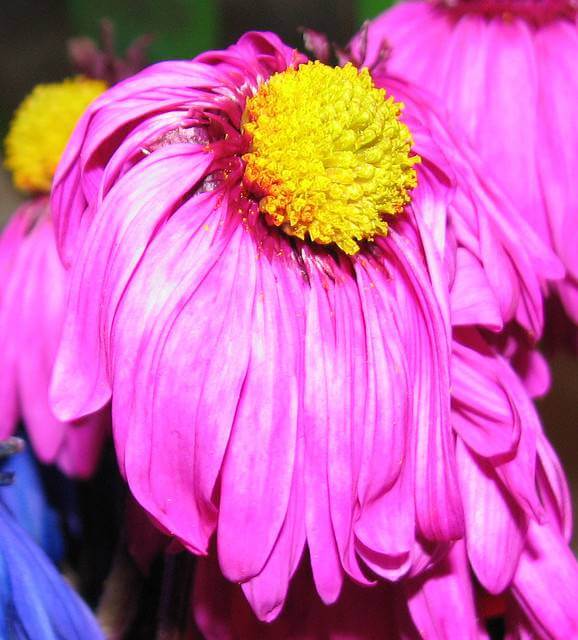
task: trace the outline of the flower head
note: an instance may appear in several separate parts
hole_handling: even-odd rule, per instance
[[[370,23],[365,40],[369,59],[376,58],[384,40],[392,47],[387,66],[390,72],[420,84],[437,94],[469,137],[487,166],[488,171],[540,236],[557,254],[566,268],[566,278],[554,286],[571,318],[578,323],[578,260],[573,233],[578,209],[577,155],[574,151],[578,142],[575,105],[578,97],[578,72],[574,63],[578,50],[578,32],[576,24],[576,3],[566,0],[467,0],[430,2],[418,0],[399,4]],[[358,51],[363,39],[358,38],[352,47]]]
[[[259,208],[269,222],[291,235],[325,245],[334,243],[347,254],[358,253],[360,241],[387,234],[388,225],[385,217],[400,213],[410,200],[409,190],[416,186],[416,175],[413,165],[420,159],[410,154],[412,141],[408,128],[399,120],[400,106],[391,98],[385,99],[385,91],[375,87],[367,69],[359,71],[351,64],[341,67],[330,67],[319,62],[310,62],[274,75],[247,101],[241,130],[250,137],[249,151],[242,156],[246,164],[243,182],[260,197]]]
[[[49,405],[48,393],[54,360],[61,334],[66,301],[67,276],[57,254],[47,197],[41,196],[22,205],[15,213],[0,237],[0,264],[5,277],[0,297],[0,325],[3,329],[0,335],[0,437],[6,438],[17,429],[19,420],[23,419],[33,447],[40,460],[45,463],[57,463],[62,470],[70,475],[85,477],[91,474],[97,463],[107,430],[108,420],[106,411],[74,422],[58,421]]]
[[[41,85],[35,88],[18,109],[6,139],[6,165],[12,172],[15,185],[21,189],[34,193],[35,197],[24,204],[16,211],[0,237],[0,265],[4,278],[0,299],[0,367],[2,371],[0,383],[0,437],[6,437],[15,431],[20,419],[24,419],[35,452],[42,462],[58,464],[69,475],[86,477],[91,474],[97,463],[107,429],[108,419],[105,412],[74,423],[58,421],[48,403],[48,391],[52,368],[61,333],[66,296],[67,276],[57,254],[48,199],[45,194],[50,191],[54,171],[74,126],[89,103],[107,87],[103,82],[78,77],[58,84]]]
[[[557,263],[514,210],[510,220],[500,216],[501,193],[482,181],[479,161],[455,139],[427,95],[391,78],[378,80],[349,66],[337,70],[311,63],[271,34],[251,33],[225,51],[210,52],[190,61],[160,63],[109,90],[90,107],[75,131],[58,171],[52,199],[61,254],[72,270],[68,314],[53,381],[53,405],[62,420],[90,414],[112,399],[114,437],[120,465],[134,496],[160,526],[196,554],[207,554],[214,534],[222,573],[240,584],[261,620],[278,616],[291,579],[307,546],[316,590],[326,604],[337,600],[346,575],[361,584],[419,574],[465,533],[464,505],[455,458],[455,427],[484,460],[509,462],[491,473],[527,518],[538,517],[539,499],[522,478],[533,477],[536,457],[534,424],[521,428],[518,411],[528,407],[521,383],[510,393],[502,377],[518,378],[478,334],[477,326],[498,331],[511,320],[537,335],[541,330],[541,286],[559,271]],[[456,413],[464,415],[454,428],[450,376],[454,368],[454,349],[472,371],[483,364],[478,386],[463,384]],[[452,325],[468,327],[460,346],[452,345]],[[497,404],[486,408],[477,395],[481,388]],[[525,247],[517,239],[520,228],[528,231]],[[487,428],[498,422],[497,436]],[[401,118],[397,100],[406,104]]]
[[[75,77],[59,83],[39,85],[27,96],[14,115],[5,143],[6,156],[5,165],[12,173],[15,186],[22,191],[37,193],[49,193],[55,169],[76,123],[90,102],[107,89],[103,81]]]

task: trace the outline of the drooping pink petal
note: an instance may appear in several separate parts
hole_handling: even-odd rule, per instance
[[[557,525],[559,531],[568,543],[572,533],[572,503],[567,480],[559,460],[554,450],[544,434],[540,432],[537,437],[537,443],[538,465],[536,478],[539,496],[552,526]]]
[[[329,422],[333,419],[331,404],[333,376],[338,369],[335,360],[335,331],[329,299],[321,276],[314,271],[310,280],[311,290],[307,300],[304,353],[304,383],[303,412],[305,443],[305,466],[306,518],[307,538],[316,588],[323,601],[328,604],[333,602],[338,598],[343,580],[343,573],[331,518],[328,483],[328,447]]]
[[[110,195],[92,226],[72,271],[68,308],[59,352],[53,373],[52,402],[56,415],[62,419],[76,419],[100,409],[110,398],[110,368],[107,345],[111,320],[116,312],[118,301],[138,264],[143,253],[156,231],[178,206],[183,195],[195,187],[204,174],[212,159],[211,154],[200,152],[195,145],[176,145],[167,148],[144,160],[138,171],[127,176],[125,182]],[[155,179],[143,186],[138,173],[150,169]]]
[[[451,292],[451,317],[453,326],[476,325],[485,327],[491,330],[501,330],[503,323],[498,304],[481,264],[472,254],[460,247],[456,252],[457,260],[455,270],[456,276],[454,280]]]
[[[522,554],[512,585],[513,594],[524,612],[532,622],[541,637],[561,639],[578,637],[578,611],[575,605],[578,597],[578,562],[562,537],[554,528],[547,524],[541,525],[531,522],[529,527],[526,550]]]
[[[463,542],[456,542],[444,561],[417,578],[405,582],[405,590],[407,594],[409,611],[420,635],[425,640],[435,639],[439,640],[444,639],[451,640],[455,638],[475,640],[488,637],[477,619],[472,585]]]
[[[466,535],[468,558],[477,577],[483,586],[491,593],[498,594],[508,587],[516,570],[525,539],[527,520],[524,514],[503,489],[490,464],[473,454],[459,439],[457,445],[457,463],[466,521]]]
[[[480,340],[470,340],[467,332],[456,332],[453,347],[452,372],[452,425],[461,438],[475,451],[485,457],[505,456],[514,453],[519,443],[522,426],[518,410],[502,378],[502,366],[496,355]]]
[[[292,501],[297,513],[287,514],[292,484],[300,494],[301,478],[293,480],[293,474],[302,472],[302,465],[296,468],[297,427],[300,416],[300,397],[302,385],[307,383],[300,374],[303,336],[301,322],[294,320],[293,315],[301,316],[303,291],[285,264],[274,267],[265,256],[258,258],[249,254],[242,260],[257,261],[257,272],[249,341],[249,362],[237,406],[228,447],[224,460],[220,488],[220,508],[217,538],[220,563],[225,575],[233,581],[244,581],[262,572],[285,522],[288,530],[285,535],[294,535],[297,540],[295,550],[289,543],[288,556],[295,556],[292,565],[286,569],[284,590],[299,558],[302,545],[300,525],[293,520],[303,515],[302,496],[293,496]],[[277,612],[273,607],[270,612],[259,612],[265,619]],[[282,606],[282,600],[274,606]]]
[[[217,524],[217,481],[229,439],[249,361],[249,330],[256,283],[255,251],[251,240],[245,236],[239,224],[224,229],[220,226],[227,216],[226,200],[221,192],[200,195],[183,206],[159,232],[147,250],[123,297],[112,327],[113,403],[113,424],[119,463],[137,500],[169,531],[196,553],[206,553],[209,536]],[[215,321],[207,321],[207,314],[214,314]]]
[[[265,566],[259,574],[242,585],[244,593],[257,617],[261,620],[270,622],[278,616],[285,602],[291,579],[296,571],[303,553],[306,538],[304,513],[305,509],[303,473],[303,437],[298,437],[295,465],[292,481],[292,488],[287,509],[287,514],[278,537]]]
[[[414,395],[414,409],[413,452],[415,463],[415,497],[417,525],[420,531],[426,538],[444,540],[459,537],[463,532],[463,519],[455,470],[454,456],[449,427],[449,399],[446,394],[449,385],[447,329],[422,272],[411,251],[404,251],[405,240],[392,231],[387,242],[400,268],[400,272],[407,274],[407,282],[403,284],[411,294],[399,298],[400,314],[406,324],[404,331],[412,332],[413,340],[408,342],[409,378],[415,380]]]

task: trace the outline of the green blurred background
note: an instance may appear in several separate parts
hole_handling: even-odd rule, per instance
[[[0,134],[4,137],[11,114],[22,98],[37,83],[58,80],[71,72],[66,55],[65,43],[67,38],[80,35],[97,36],[99,20],[104,17],[112,19],[116,27],[119,47],[122,51],[138,35],[149,33],[155,37],[150,49],[151,60],[192,57],[201,51],[230,44],[245,31],[252,29],[271,29],[296,47],[302,43],[298,28],[304,26],[325,32],[336,42],[344,44],[364,20],[377,14],[388,5],[388,0],[256,0],[245,2],[235,0],[103,0],[95,2],[88,0],[0,0]]]

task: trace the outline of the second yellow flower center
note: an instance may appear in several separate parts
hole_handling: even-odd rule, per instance
[[[250,137],[250,149],[243,157],[246,164],[244,180],[249,189],[260,196],[259,206],[269,223],[282,228],[286,233],[321,244],[335,244],[349,255],[359,251],[359,243],[388,233],[387,217],[399,213],[410,200],[410,190],[417,184],[414,166],[420,159],[411,153],[412,137],[407,127],[398,119],[403,105],[385,97],[385,90],[376,88],[367,69],[359,70],[350,64],[333,68],[318,62],[311,62],[272,76],[247,102],[243,119],[243,131]]]
[[[46,193],[50,191],[53,176],[61,156],[78,120],[91,102],[107,88],[103,81],[77,77],[58,83],[37,85],[18,108],[13,118],[5,143],[5,165],[12,172],[14,184],[18,189],[29,192]]]

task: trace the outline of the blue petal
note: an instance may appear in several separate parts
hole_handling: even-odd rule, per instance
[[[15,521],[5,506],[0,504],[0,638],[23,640],[103,640],[103,635],[89,609],[80,598],[64,580],[44,553]]]
[[[0,501],[6,505],[16,520],[42,548],[55,563],[60,563],[64,550],[64,543],[59,516],[56,511],[48,502],[40,474],[38,465],[29,446],[22,451],[1,462],[0,471],[14,474],[15,482],[7,486],[0,486]]]

